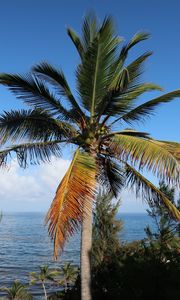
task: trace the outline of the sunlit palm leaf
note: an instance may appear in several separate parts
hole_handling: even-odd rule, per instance
[[[59,248],[63,249],[64,243],[79,227],[82,221],[83,206],[88,206],[88,202],[94,200],[96,189],[96,179],[97,171],[94,158],[89,154],[77,150],[75,154],[71,164],[68,170],[57,189],[56,195],[49,211],[46,218],[46,222],[49,223],[49,233],[54,241],[54,255],[56,259],[57,257]]]
[[[180,221],[180,212],[165,195],[148,180],[141,174],[136,170],[126,163],[126,171],[127,185],[133,188],[133,186],[136,190],[136,194],[137,196],[142,195],[143,199],[143,200],[148,201],[149,198],[153,200],[156,205],[158,205],[162,203],[165,205],[168,210],[176,220]]]
[[[111,151],[122,159],[127,161],[130,160],[133,165],[138,167],[139,169],[144,168],[156,174],[157,176],[170,182],[174,182],[179,181],[180,167],[178,162],[174,156],[165,148],[158,143],[158,144],[151,139],[146,139],[133,136],[128,136],[119,134],[114,137],[110,146]]]
[[[61,155],[61,150],[60,145],[61,141],[54,141],[31,143],[27,143],[16,145],[13,146],[0,151],[0,166],[2,167],[7,165],[8,159],[9,158],[13,156],[13,153],[15,156],[20,166],[24,168],[29,164],[38,164],[41,162],[50,162],[50,160],[53,156],[60,157]]]
[[[38,109],[33,110],[19,110],[15,111],[5,112],[1,115],[0,120],[0,140],[1,144],[6,142],[8,140],[14,142],[27,139],[29,141],[44,141],[56,139],[60,140],[62,138],[72,138],[75,134],[75,130],[69,123],[54,119],[49,115],[47,111],[45,111]]]
[[[154,141],[154,143],[158,144],[162,147],[166,148],[177,160],[180,164],[180,143],[169,141]]]

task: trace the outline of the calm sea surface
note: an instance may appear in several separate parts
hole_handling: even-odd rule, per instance
[[[75,265],[79,264],[79,255],[80,241],[79,234],[76,234],[67,244],[63,254],[58,262],[53,262],[53,245],[47,233],[47,227],[44,226],[44,217],[43,213],[5,213],[0,224],[0,287],[5,285],[10,286],[14,280],[19,280],[25,283],[28,283],[28,278],[29,272],[38,271],[39,266],[47,264],[51,267],[60,267],[64,262],[68,261]],[[121,240],[126,241],[131,241],[144,238],[145,236],[144,228],[148,225],[153,225],[151,219],[145,214],[119,214],[118,217],[124,221],[124,228],[120,235]],[[31,287],[31,292],[37,297],[34,299],[41,299],[42,290],[38,287]]]

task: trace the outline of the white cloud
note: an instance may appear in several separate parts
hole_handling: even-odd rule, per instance
[[[29,169],[21,170],[16,161],[13,161],[9,170],[0,170],[0,208],[4,211],[42,211],[47,210],[54,196],[56,189],[66,170],[68,168],[69,162],[68,160],[58,159],[53,158],[50,164],[43,164],[40,166],[30,167]]]
[[[53,158],[49,164],[43,164],[39,166],[35,166],[24,170],[19,167],[16,161],[12,161],[11,166],[8,171],[0,169],[0,210],[7,211],[47,211],[53,199],[58,185],[65,173],[69,165],[70,161],[62,159],[57,159]],[[123,191],[120,197],[122,201],[121,202],[120,211],[125,212],[137,212],[145,210],[145,206],[142,205],[141,199],[136,199],[136,195],[131,192]]]

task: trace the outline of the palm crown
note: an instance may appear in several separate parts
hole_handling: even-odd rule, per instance
[[[8,294],[6,299],[13,300],[32,300],[32,296],[28,293],[27,288],[25,285],[20,283],[21,282],[15,281],[14,281],[12,285],[13,286],[9,288],[7,287],[2,287],[0,290]]]
[[[54,241],[56,257],[59,247],[63,248],[65,240],[78,228],[82,221],[83,207],[94,200],[99,184],[103,185],[116,196],[119,190],[125,182],[130,186],[136,186],[138,191],[144,195],[148,193],[152,195],[155,202],[159,203],[161,201],[167,206],[176,219],[180,219],[180,213],[167,198],[167,197],[140,173],[141,169],[145,168],[164,180],[175,183],[179,182],[179,166],[180,152],[178,143],[165,141],[158,141],[153,139],[146,133],[137,131],[133,129],[123,129],[123,126],[132,127],[136,121],[143,121],[161,103],[170,101],[180,96],[180,89],[155,98],[136,107],[135,100],[146,92],[154,90],[162,90],[159,86],[152,83],[144,83],[141,79],[142,70],[144,61],[150,56],[152,52],[145,52],[129,64],[125,63],[130,49],[140,42],[147,39],[149,34],[141,32],[136,34],[125,46],[119,47],[122,41],[116,34],[111,16],[106,18],[100,26],[95,17],[86,17],[83,24],[81,39],[72,29],[68,29],[68,33],[80,56],[80,62],[76,70],[77,98],[73,95],[62,70],[58,70],[46,62],[41,63],[32,68],[31,72],[25,76],[6,74],[0,74],[0,83],[8,87],[17,97],[30,106],[30,110],[22,110],[6,112],[0,117],[0,124],[1,144],[9,145],[0,152],[1,165],[6,164],[9,156],[14,152],[20,165],[25,167],[29,161],[33,163],[39,163],[43,161],[49,161],[52,155],[59,157],[61,153],[61,147],[65,144],[74,144],[76,148],[70,167],[59,185],[46,219],[49,224],[49,231]]]

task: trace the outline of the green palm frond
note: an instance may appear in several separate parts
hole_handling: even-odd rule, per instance
[[[24,76],[8,74],[0,74],[0,84],[7,86],[10,91],[15,94],[18,99],[22,99],[24,103],[25,103],[36,108],[44,109],[53,114],[59,115],[68,120],[72,118],[71,117],[67,110],[63,107],[58,99],[56,99],[55,95],[48,89],[47,85],[45,85],[43,81],[39,79],[35,76],[31,74],[26,75]]]
[[[111,18],[106,18],[98,32],[98,34],[89,47],[85,54],[82,62],[78,68],[77,73],[77,80],[79,92],[81,96],[82,102],[84,106],[91,114],[92,119],[98,112],[98,108],[103,98],[107,91],[107,87],[111,80],[112,76],[112,72],[110,72],[110,67],[114,58],[118,42],[117,38],[114,35],[114,31],[113,24]]]
[[[39,272],[31,272],[30,275],[30,284],[33,285],[37,283],[42,283],[44,284],[48,282],[52,282],[56,280],[56,276],[58,276],[60,272],[57,270],[50,269],[48,265],[43,265],[45,266],[40,266],[39,269],[40,269]]]
[[[163,203],[168,210],[176,220],[180,221],[180,212],[165,195],[148,180],[141,174],[136,170],[126,163],[125,166],[125,176],[127,179],[127,185],[132,188],[135,187],[137,196],[142,195],[143,199],[143,200],[148,201],[148,199],[153,199],[153,200],[156,205]]]
[[[129,74],[130,80],[131,85],[136,85],[134,84],[138,82],[137,81],[142,74],[144,70],[144,63],[147,59],[148,58],[152,55],[152,52],[148,51],[141,55],[128,65],[126,68],[127,69]]]
[[[159,177],[170,182],[179,182],[180,167],[178,162],[176,158],[164,146],[152,139],[140,138],[135,136],[125,135],[119,135],[114,136],[110,145],[110,151],[123,160],[130,161],[132,165],[137,166],[138,169],[146,168],[149,171],[151,171]]]
[[[90,13],[86,16],[85,16],[82,27],[82,43],[85,54],[86,53],[88,49],[91,45],[96,37],[98,33],[98,24],[97,19],[95,15],[96,14]]]
[[[72,108],[76,110],[78,114],[80,119],[84,117],[84,114],[81,109],[79,105],[75,99],[72,93],[64,74],[62,70],[60,70],[60,71],[56,69],[51,65],[46,62],[43,62],[33,67],[32,71],[39,77],[50,83],[55,87],[58,94],[65,97],[65,101],[66,99]],[[73,118],[73,113],[72,116]]]
[[[129,50],[135,46],[137,44],[143,41],[148,39],[150,37],[149,33],[143,32],[139,32],[135,34],[132,38],[122,49],[119,56],[118,60],[121,67],[122,67],[122,66],[124,62],[127,57]]]
[[[137,79],[142,74],[143,70],[143,65],[146,60],[152,53],[153,52],[146,52],[140,56],[131,63],[128,65],[124,67],[117,67],[115,70],[114,74],[113,79],[109,87],[109,90],[118,90],[122,91],[123,89],[121,88],[125,88],[130,83],[134,85]],[[122,84],[121,79],[123,71],[126,71],[128,79],[127,82],[126,86]]]
[[[171,92],[163,95],[159,97],[153,99],[135,108],[122,116],[119,120],[121,119],[129,123],[131,123],[134,121],[140,121],[145,119],[146,117],[151,115],[156,107],[161,104],[169,102],[176,98],[180,97],[180,90],[176,90],[176,91]]]
[[[82,29],[82,37],[80,38],[73,29],[69,28],[68,27],[67,32],[72,41],[76,48],[82,60],[84,57],[84,55],[87,51],[89,47],[97,36],[99,29],[98,23],[95,14],[89,13],[84,19]]]
[[[125,61],[128,55],[129,50],[134,47],[134,46],[140,42],[145,40],[149,38],[149,34],[148,33],[140,32],[136,34],[135,34],[131,40],[124,46],[122,48],[119,56],[116,60],[113,66],[114,74],[113,80],[111,86],[111,88],[116,86],[119,75],[119,74],[123,68]],[[139,63],[137,60],[136,65],[138,66],[139,64],[139,68],[143,61],[150,55],[151,55],[151,52],[147,52],[139,58]]]
[[[83,211],[84,206],[89,207],[89,203],[93,201],[95,196],[96,190],[96,182],[97,168],[95,164],[95,160],[90,154],[77,150],[72,161],[70,166],[67,172],[58,187],[56,193],[55,197],[46,218],[46,223],[50,224],[49,225],[49,233],[51,237],[54,241],[54,255],[56,259],[57,257],[59,248],[62,250],[64,246],[64,242],[78,229],[82,221],[82,217]]]
[[[75,32],[73,29],[69,28],[68,27],[67,32],[68,34],[76,48],[82,60],[84,53],[84,51],[83,46],[79,37]]]
[[[117,198],[118,194],[121,190],[124,185],[124,178],[122,168],[120,164],[118,162],[111,158],[106,156],[107,157],[100,157],[98,161],[100,170],[100,174],[98,180],[100,184],[106,188],[107,193],[112,192],[115,197]]]
[[[116,135],[125,135],[129,136],[128,135],[137,137],[150,139],[150,138],[149,134],[145,132],[141,132],[134,129],[124,129],[124,130],[117,132],[112,132],[106,135],[102,136],[102,140],[105,140]]]
[[[20,140],[37,141],[46,141],[55,139],[60,140],[65,138],[70,139],[75,135],[76,131],[69,123],[65,122],[55,119],[46,111],[39,109],[32,110],[21,110],[6,112],[0,116],[0,140],[1,144],[7,141],[16,142]]]
[[[0,166],[2,167],[7,165],[8,161],[9,158],[13,157],[14,154],[20,166],[24,168],[29,164],[38,164],[41,162],[50,162],[52,156],[59,157],[61,157],[61,150],[60,146],[61,140],[54,140],[56,141],[40,142],[36,142],[20,144],[12,146],[0,151]]]
[[[18,281],[14,281],[12,285],[13,286],[9,288],[7,287],[1,287],[0,290],[8,294],[8,299],[15,300],[32,300],[32,295],[29,294],[27,290],[27,286],[23,284]]]
[[[123,91],[115,91],[106,95],[103,102],[107,103],[103,113],[107,115],[105,118],[106,119],[112,116],[117,116],[121,115],[128,114],[129,111],[133,110],[135,100],[143,94],[147,92],[161,90],[161,89],[158,85],[151,83],[143,83],[137,85],[133,87],[128,88]],[[119,118],[112,122],[112,124],[113,124],[120,120],[123,117],[119,117]]]

